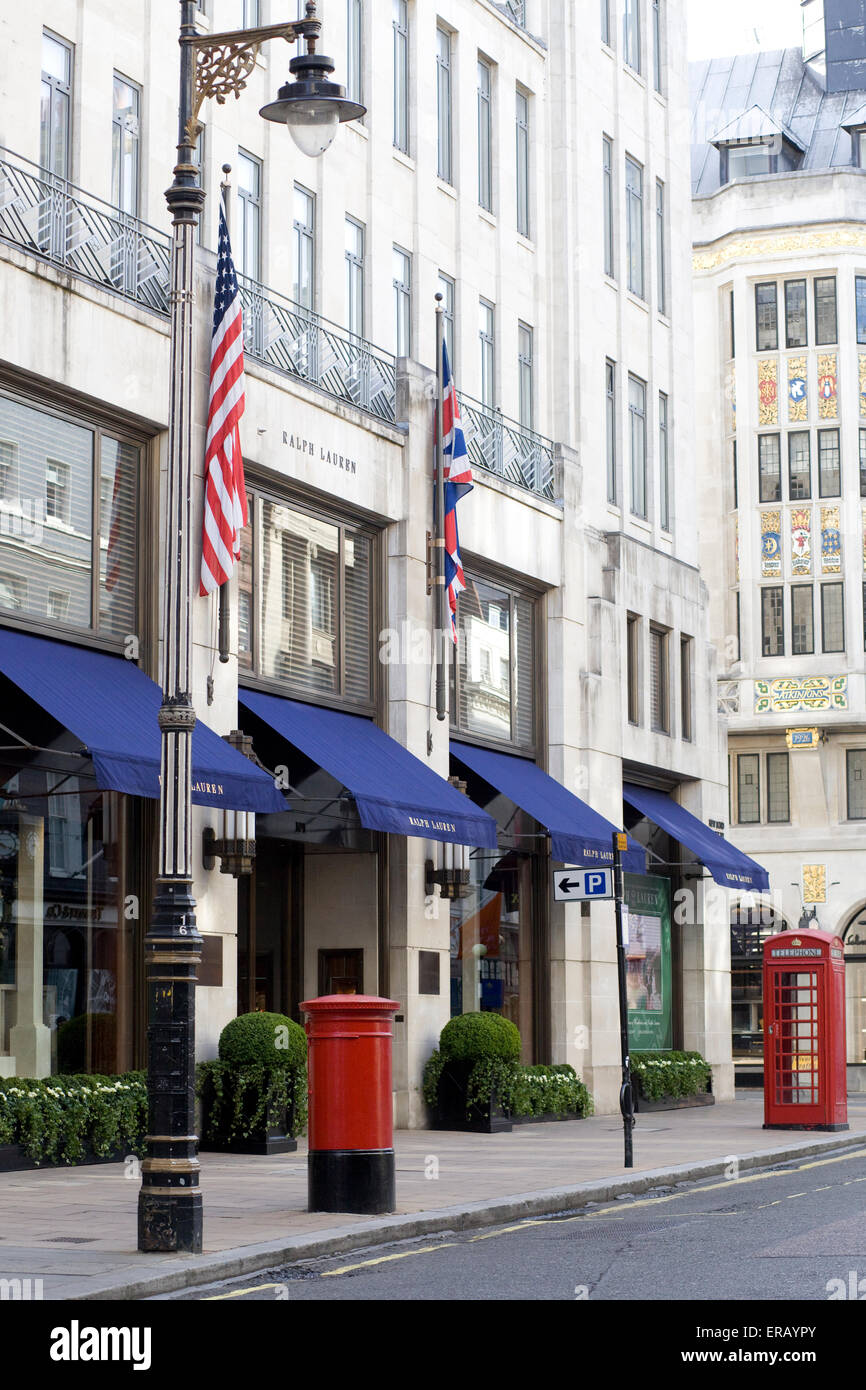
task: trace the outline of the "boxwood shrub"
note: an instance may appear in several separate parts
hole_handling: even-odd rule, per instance
[[[698,1051],[644,1051],[632,1053],[630,1059],[632,1076],[637,1079],[641,1094],[648,1100],[657,1100],[664,1097],[681,1098],[706,1092],[712,1075],[711,1067]]]
[[[202,1101],[202,1136],[205,1141],[228,1143],[239,1137],[247,1138],[266,1127],[272,1113],[287,1109],[288,1134],[294,1138],[305,1129],[307,1117],[307,1044],[304,1029],[285,1015],[255,1012],[232,1019],[221,1032],[218,1047],[219,1060],[197,1064],[196,1073],[196,1092]]]
[[[37,1163],[76,1164],[87,1156],[88,1149],[99,1158],[115,1153],[143,1155],[148,1113],[146,1073],[142,1071],[116,1075],[58,1075],[38,1080],[26,1078],[0,1079],[0,1145],[20,1145],[29,1159]]]
[[[504,1114],[515,1116],[578,1114],[582,1117],[592,1113],[592,1098],[572,1067],[566,1064],[526,1066],[519,1063],[521,1043],[519,1030],[511,1021],[492,1011],[455,1016],[443,1028],[438,1049],[434,1050],[425,1067],[422,1088],[425,1101],[434,1110],[438,1107],[439,1083],[443,1070],[451,1063],[471,1063],[466,1081],[467,1119],[472,1119],[477,1108],[483,1108],[494,1090]]]

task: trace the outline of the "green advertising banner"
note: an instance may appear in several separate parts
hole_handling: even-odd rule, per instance
[[[624,879],[624,899],[628,909],[628,943],[626,947],[629,1042],[631,1051],[670,1049],[672,1045],[671,988],[671,905],[669,880],[660,877],[625,874]]]

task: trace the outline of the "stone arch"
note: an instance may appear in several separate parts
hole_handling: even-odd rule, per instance
[[[866,1063],[866,983],[866,900],[859,907],[847,912],[840,920],[840,925],[837,929],[845,947],[847,1059],[849,1063]]]

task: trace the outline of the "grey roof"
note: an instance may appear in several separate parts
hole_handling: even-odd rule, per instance
[[[692,190],[695,197],[710,196],[719,186],[719,152],[711,142],[729,127],[757,107],[804,150],[801,168],[811,170],[850,166],[852,155],[851,137],[843,127],[866,103],[866,90],[827,93],[817,73],[803,59],[800,47],[698,61],[690,65],[692,120]]]

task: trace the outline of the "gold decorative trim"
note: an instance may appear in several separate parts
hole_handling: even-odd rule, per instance
[[[815,250],[853,248],[866,250],[866,228],[854,226],[846,229],[842,227],[825,231],[812,230],[797,233],[756,235],[734,234],[725,246],[715,251],[700,251],[693,254],[693,270],[698,271],[713,270],[741,257],[767,257],[792,253],[806,253]]]

